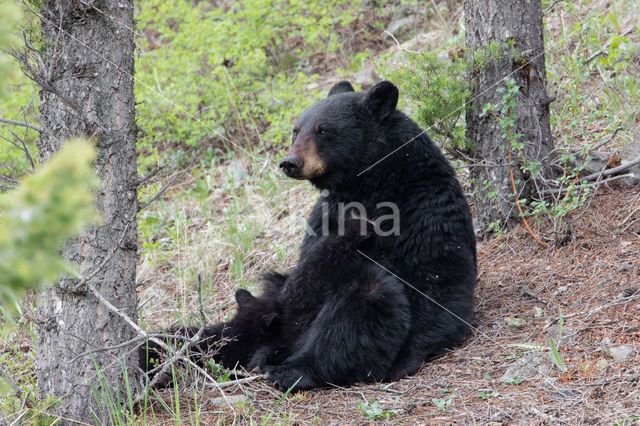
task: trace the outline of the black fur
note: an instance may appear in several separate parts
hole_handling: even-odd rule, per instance
[[[452,168],[439,150],[413,121],[396,108],[397,90],[390,82],[381,82],[365,94],[353,92],[343,83],[327,97],[306,110],[296,122],[296,138],[321,126],[323,134],[313,133],[316,150],[326,165],[324,173],[310,180],[313,185],[329,193],[317,201],[308,223],[313,232],[305,236],[298,265],[286,281],[280,297],[282,313],[281,334],[292,349],[287,359],[277,365],[263,365],[264,369],[282,389],[290,387],[301,377],[295,388],[308,389],[332,383],[342,385],[379,380],[396,380],[416,371],[423,361],[442,355],[448,349],[462,342],[468,333],[472,314],[476,271],[475,241],[468,204]],[[392,202],[398,207],[400,218],[400,235],[373,235],[359,250],[401,279],[396,279],[351,247],[344,237],[336,236],[339,204],[355,201],[363,204],[371,221],[390,212],[376,206],[382,202]],[[330,237],[322,236],[323,211],[329,211]],[[378,283],[377,292],[369,292]]]
[[[238,311],[230,321],[207,326],[202,333],[203,339],[189,348],[188,357],[201,367],[205,367],[205,361],[210,358],[229,369],[239,366],[249,366],[253,354],[260,348],[274,341],[277,337],[280,323],[278,303],[277,299],[264,295],[255,298],[248,290],[240,289],[235,292],[238,305]],[[148,341],[138,349],[140,368],[146,372],[153,370],[161,362],[168,358],[168,354],[158,344]],[[172,354],[179,350],[181,342],[194,336],[199,331],[199,327],[180,327],[165,331],[166,335],[181,336],[186,339],[178,337],[169,339],[165,342],[172,346]],[[282,275],[273,273],[268,276],[271,286],[265,284],[265,291],[271,287],[276,292],[282,285]],[[161,381],[161,385],[169,384],[168,376]]]

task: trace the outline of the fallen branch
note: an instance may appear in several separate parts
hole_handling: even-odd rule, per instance
[[[10,375],[4,370],[2,366],[0,366],[0,377],[3,377],[7,383],[11,386],[16,396],[19,397],[22,395],[22,390],[20,387]]]
[[[605,170],[601,172],[594,173],[585,177],[580,178],[581,181],[589,181],[598,179],[602,177],[607,177],[629,169],[634,166],[640,163],[640,157],[637,158],[629,162],[613,168]]]
[[[632,174],[625,174],[611,177],[607,179],[602,180],[598,180],[592,183],[585,183],[583,184],[591,188],[596,188],[603,184],[609,183],[616,180],[633,176]],[[575,187],[569,187],[554,189],[549,189],[540,191],[539,194],[542,197],[549,195],[555,195],[564,192],[569,191],[575,188]]]
[[[568,319],[580,315],[587,315],[587,318],[592,315],[600,311],[610,307],[631,302],[640,299],[640,294],[636,294],[629,297],[623,298],[606,304],[598,307],[586,312],[584,311],[576,312],[564,315],[563,314],[563,319]],[[546,329],[557,322],[557,320],[553,320],[543,328]]]

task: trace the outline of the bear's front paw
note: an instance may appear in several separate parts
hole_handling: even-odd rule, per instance
[[[290,390],[294,392],[305,389],[308,389],[314,387],[307,376],[297,368],[288,368],[285,366],[264,366],[263,370],[268,379],[269,379],[280,389],[284,391]]]

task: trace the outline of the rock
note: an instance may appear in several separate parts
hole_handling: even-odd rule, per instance
[[[508,383],[513,383],[515,378],[522,380],[528,380],[538,376],[547,376],[551,370],[551,362],[548,354],[541,352],[532,352],[516,360],[514,364],[510,366],[499,380]]]
[[[618,269],[617,267],[618,272],[623,272],[631,270],[633,267],[634,266],[630,263],[625,263],[618,265]]]
[[[614,361],[619,362],[623,361],[634,356],[635,356],[635,351],[632,345],[625,344],[618,346],[612,346],[608,348],[607,353]]]
[[[393,19],[387,27],[386,31],[396,36],[399,31],[406,27],[412,26],[416,20],[416,15],[409,15],[409,16],[397,18],[398,19]]]
[[[248,175],[248,173],[242,162],[239,160],[233,160],[228,164],[226,171],[226,175],[228,182],[232,184],[234,188],[240,187]]]
[[[599,370],[606,370],[609,364],[607,360],[603,358],[602,358],[597,361],[596,366]]]
[[[353,80],[354,84],[359,85],[363,91],[369,89],[382,80],[380,76],[375,72],[374,68],[368,68],[359,72],[355,75]]]
[[[542,308],[538,307],[534,307],[533,310],[533,318],[540,318],[543,316],[543,312]]]
[[[244,404],[249,402],[249,398],[245,395],[231,395],[226,397],[226,401],[223,397],[211,398],[210,397],[209,402],[213,405],[220,406],[224,406],[228,404],[235,405],[240,404]]]
[[[515,329],[521,329],[525,327],[526,323],[524,319],[512,317],[505,317],[505,322],[510,328]]]

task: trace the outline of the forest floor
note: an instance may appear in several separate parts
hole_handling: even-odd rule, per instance
[[[249,375],[244,381],[223,383],[220,388],[210,385],[203,389],[194,384],[182,397],[183,413],[189,412],[198,393],[200,423],[266,422],[338,424],[357,424],[374,420],[392,423],[567,424],[631,424],[640,418],[640,187],[601,187],[590,197],[589,204],[570,220],[571,229],[561,247],[544,249],[519,227],[498,240],[479,241],[479,276],[473,334],[465,345],[434,361],[425,364],[417,374],[397,382],[338,388],[330,388],[285,395],[259,377]],[[174,391],[161,392],[159,398],[175,398]],[[220,400],[221,392],[235,404],[227,405]],[[163,424],[161,412],[156,412],[156,421]],[[552,355],[552,346],[557,349],[557,355]]]
[[[286,395],[260,376],[247,374],[243,380],[204,384],[198,379],[188,386],[158,392],[145,416],[152,416],[155,423],[195,422],[206,423],[360,424],[371,422],[417,424],[638,424],[640,417],[640,186],[630,187],[617,182],[594,189],[583,206],[566,218],[559,244],[544,249],[520,226],[498,238],[478,241],[479,276],[473,334],[465,344],[441,358],[425,364],[417,373],[398,382],[316,390]],[[142,232],[153,244],[145,248],[139,269],[142,324],[149,330],[197,318],[197,275],[201,273],[204,308],[210,322],[232,317],[235,310],[234,290],[241,286],[257,292],[260,273],[272,268],[283,271],[293,267],[304,228],[304,218],[317,196],[308,184],[285,179],[266,162],[262,165],[248,160],[240,168],[243,179],[237,179],[235,166],[224,164],[182,180],[169,195],[142,218]],[[565,108],[567,100],[584,94],[583,108],[609,85],[594,72],[576,88],[566,89],[557,116],[574,110],[575,127],[563,118],[554,130],[559,146],[567,139],[575,148],[605,140],[604,123],[586,119],[584,111]],[[638,148],[640,141],[637,119],[611,144],[612,150]],[[420,50],[440,44],[445,31],[441,28],[417,37],[403,48]],[[577,12],[570,19],[561,13],[547,18],[548,27],[557,38],[582,17]],[[571,54],[572,43],[560,43],[549,48],[558,59]],[[572,80],[561,63],[554,74],[558,81]],[[547,237],[554,232],[551,223],[542,223],[536,232]],[[193,191],[206,181],[208,190],[198,200]],[[589,4],[591,11],[609,7],[601,0]],[[633,96],[621,95],[621,99],[637,102]],[[629,67],[625,72],[637,72],[639,68]],[[629,109],[621,102],[620,111]],[[155,223],[166,224],[164,231]]]

